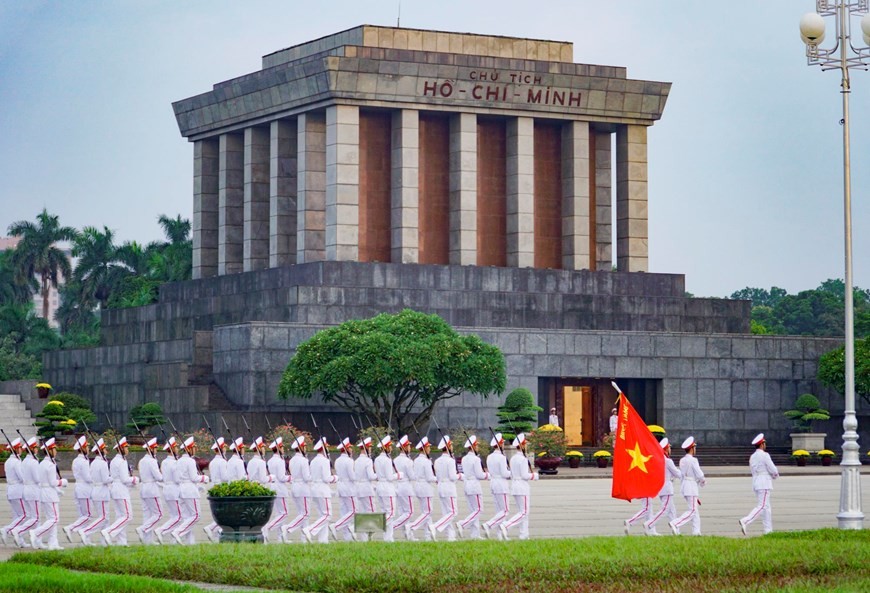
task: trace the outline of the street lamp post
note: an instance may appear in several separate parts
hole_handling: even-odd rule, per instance
[[[850,69],[867,69],[870,64],[870,0],[816,0],[816,12],[805,14],[800,21],[801,38],[805,42],[808,65],[818,65],[824,70],[839,70],[841,74],[841,88],[843,107],[843,164],[845,260],[845,400],[840,511],[837,516],[840,529],[862,529],[864,516],[861,507],[860,464],[855,403],[853,295],[852,266],[850,145],[849,113]],[[833,17],[836,31],[836,40],[833,47],[828,49],[820,47],[825,38],[825,21],[823,17]],[[851,18],[861,16],[861,29],[865,45],[858,47],[852,44]]]

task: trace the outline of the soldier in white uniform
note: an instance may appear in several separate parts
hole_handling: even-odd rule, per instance
[[[639,520],[644,519],[644,524],[650,521],[654,515],[653,508],[653,497],[645,497],[640,499],[641,503],[640,509],[629,518],[623,521],[623,530],[625,535],[629,535],[631,525]]]
[[[22,534],[37,526],[40,521],[39,503],[40,499],[39,478],[39,463],[37,459],[38,441],[35,437],[31,437],[26,444],[26,455],[21,462],[20,471],[22,482],[22,498],[25,508],[25,519],[15,528],[11,532],[16,543],[21,548],[29,546],[22,537]]]
[[[360,453],[354,463],[355,488],[356,492],[357,500],[356,504],[357,512],[368,513],[375,513],[374,484],[377,480],[377,475],[374,470],[373,461],[371,457],[372,438],[366,436],[361,442],[356,445],[360,448]],[[368,541],[369,538],[368,534],[363,533],[356,536],[363,541]]]
[[[756,451],[751,455],[749,463],[752,476],[752,486],[757,498],[757,504],[747,516],[739,520],[739,525],[742,533],[747,536],[747,528],[760,514],[762,518],[763,534],[773,532],[770,493],[772,489],[772,481],[778,478],[779,473],[770,456],[766,451],[766,443],[763,432],[752,439],[752,444],[756,447]]]
[[[677,517],[676,508],[673,499],[674,495],[673,480],[681,478],[681,474],[671,458],[671,446],[668,439],[664,438],[659,442],[665,456],[664,483],[658,495],[660,503],[660,509],[654,514],[652,518],[644,523],[644,530],[647,535],[660,535],[655,528],[655,525],[665,514],[671,522]]]
[[[426,528],[425,536],[427,540],[433,538],[429,529],[432,524],[432,512],[433,484],[437,482],[434,466],[430,457],[430,451],[431,445],[427,436],[423,436],[415,447],[419,452],[414,461],[414,492],[420,503],[420,514],[410,525],[405,528],[406,539],[413,540],[413,532],[422,527]]]
[[[121,545],[127,545],[126,525],[132,520],[132,509],[130,487],[134,486],[139,483],[139,478],[132,475],[126,456],[129,447],[126,437],[121,437],[119,441],[112,447],[118,451],[116,456],[112,458],[109,468],[112,480],[110,490],[113,503],[115,520],[111,525],[99,532],[106,545],[116,544]]]
[[[272,453],[267,463],[267,469],[274,478],[273,482],[270,486],[276,494],[273,504],[273,510],[269,521],[262,529],[264,543],[270,543],[271,531],[277,528],[280,536],[283,525],[289,514],[287,501],[290,495],[287,484],[292,480],[286,469],[286,461],[284,457],[283,438],[279,436],[268,445]]]
[[[85,545],[93,545],[89,537],[99,531],[108,520],[108,505],[111,498],[111,489],[112,479],[105,451],[106,447],[104,440],[99,437],[91,451],[99,453],[90,464],[91,487],[91,505],[93,520],[88,524],[80,528],[77,532]]]
[[[26,508],[22,493],[24,489],[22,471],[21,452],[23,448],[21,438],[15,438],[11,443],[11,455],[5,463],[7,486],[7,497],[11,510],[11,522],[0,530],[0,535],[5,546],[9,544],[8,539],[9,534],[27,520]]]
[[[231,447],[234,453],[227,462],[226,475],[226,481],[229,482],[240,480],[247,480],[247,464],[244,457],[245,449],[245,445],[243,441],[243,437],[237,437],[234,441]]]
[[[392,435],[385,435],[379,444],[382,452],[374,459],[374,467],[377,478],[376,491],[385,519],[384,541],[389,542],[394,541],[393,528],[393,522],[396,512],[396,483],[400,476],[394,465],[391,454],[392,448]]]
[[[226,444],[223,437],[218,437],[210,447],[215,453],[209,464],[209,473],[210,483],[214,485],[220,484],[227,481],[227,466],[228,462],[225,458]],[[210,542],[218,542],[222,531],[219,525],[213,520],[208,524],[202,528]]]
[[[269,473],[265,459],[265,455],[266,445],[262,437],[258,435],[253,442],[253,447],[256,454],[248,463],[248,480],[262,485],[271,488],[275,478]]]
[[[179,486],[176,476],[178,457],[178,444],[174,436],[170,436],[163,449],[169,453],[162,462],[160,467],[164,482],[163,494],[166,505],[166,513],[169,519],[153,531],[160,543],[164,543],[164,536],[177,528],[181,521],[181,508],[179,494]]]
[[[78,437],[73,448],[79,453],[72,462],[72,473],[75,481],[74,500],[78,513],[77,519],[69,525],[62,527],[68,541],[73,542],[72,536],[77,530],[91,520],[91,506],[90,501],[91,491],[90,460],[88,456],[88,442],[85,435]]]
[[[178,460],[175,469],[175,476],[179,486],[179,495],[182,518],[181,523],[170,534],[179,545],[195,543],[195,534],[193,528],[200,517],[199,501],[201,485],[209,484],[209,477],[198,472],[195,459],[196,447],[194,438],[190,436],[183,442],[183,454]]]
[[[519,540],[528,539],[529,534],[530,490],[529,481],[539,480],[539,474],[531,470],[531,462],[526,458],[527,440],[524,433],[520,433],[515,439],[513,445],[520,451],[510,459],[511,483],[511,491],[518,508],[517,513],[512,517],[498,526],[504,539],[508,539],[508,530],[515,526],[519,525]]]
[[[334,539],[338,540],[338,530],[344,531],[343,539],[347,542],[355,539],[353,520],[356,512],[356,507],[354,498],[356,494],[355,485],[353,450],[353,446],[349,438],[345,437],[340,444],[341,452],[334,464],[335,473],[338,480],[337,485],[337,492],[339,499],[339,510],[340,516],[337,521],[328,527]]]
[[[135,530],[141,543],[150,544],[155,542],[153,531],[163,517],[163,510],[160,500],[162,496],[160,489],[164,480],[156,457],[156,452],[158,445],[156,438],[151,438],[145,444],[145,453],[140,460],[138,465],[139,477],[141,481],[140,496],[142,501],[143,521]]]
[[[682,447],[686,452],[679,465],[682,479],[681,486],[681,492],[687,503],[688,508],[679,518],[668,522],[673,534],[678,535],[681,527],[691,520],[693,535],[701,535],[701,525],[699,505],[699,488],[705,485],[705,477],[695,456],[697,443],[691,435],[683,442]]]
[[[397,515],[393,522],[392,527],[394,531],[408,525],[414,511],[413,504],[413,489],[412,482],[414,474],[413,461],[410,456],[411,443],[407,435],[403,435],[398,441],[400,452],[394,461],[394,465],[400,476],[396,484],[396,498],[398,509]],[[405,533],[407,539],[413,539],[413,533],[406,528]]]
[[[493,497],[496,511],[494,515],[490,520],[482,525],[487,538],[491,538],[491,530],[499,526],[509,516],[509,501],[510,485],[508,481],[511,477],[511,473],[508,467],[508,463],[503,451],[504,441],[502,433],[496,433],[490,443],[492,450],[487,459],[487,471],[489,471],[491,492]],[[500,528],[497,533],[497,539],[504,539]]]
[[[332,474],[327,441],[322,437],[314,444],[315,456],[309,464],[310,482],[309,490],[312,504],[318,510],[318,515],[310,526],[301,528],[302,534],[309,543],[316,537],[319,543],[328,543],[329,532],[328,527],[331,514],[331,490],[330,485],[337,482],[337,477]]]
[[[457,530],[454,524],[454,520],[458,513],[457,504],[457,492],[455,483],[462,480],[462,475],[457,472],[453,451],[452,443],[448,435],[444,435],[439,443],[439,449],[443,453],[435,460],[434,467],[442,515],[437,523],[429,525],[428,529],[434,540],[437,533],[447,532],[448,541],[455,541],[457,536]],[[458,533],[462,536],[461,526]]]
[[[310,513],[309,508],[310,484],[311,479],[309,462],[306,455],[306,444],[304,436],[299,435],[294,440],[290,447],[296,451],[289,461],[291,479],[290,492],[297,510],[297,516],[287,524],[283,526],[281,531],[283,540],[287,543],[292,542],[292,533],[305,527]],[[304,535],[300,535],[302,541],[307,541]]]
[[[489,473],[483,470],[481,461],[478,451],[478,443],[477,436],[472,434],[468,438],[464,445],[467,451],[461,462],[465,493],[470,513],[458,524],[461,530],[468,530],[470,538],[477,539],[482,539],[480,532],[480,517],[483,507],[481,480],[489,480]]]
[[[66,479],[59,477],[55,460],[57,448],[56,440],[52,437],[45,441],[42,448],[45,452],[45,456],[39,464],[40,507],[42,512],[43,522],[30,531],[30,545],[35,549],[45,548],[51,550],[62,550],[63,548],[59,545],[57,536],[59,520],[59,492],[69,484]],[[48,536],[47,546],[43,543],[42,538]]]

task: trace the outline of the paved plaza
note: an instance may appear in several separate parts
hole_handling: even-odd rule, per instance
[[[532,506],[530,528],[532,538],[551,537],[622,536],[622,522],[639,507],[636,503],[627,503],[610,497],[611,482],[608,469],[586,468],[578,470],[561,469],[558,477],[547,476],[532,485]],[[789,468],[781,468],[785,475],[776,481],[772,498],[774,530],[781,531],[837,527],[836,517],[839,507],[840,476],[839,468]],[[705,535],[740,536],[737,519],[745,515],[756,504],[747,468],[727,467],[706,468],[708,483],[701,493],[702,530]],[[127,527],[128,540],[133,544],[138,542],[134,529],[141,523],[141,507],[136,490],[134,500],[134,521]],[[62,497],[61,508],[62,524],[71,523],[75,513],[70,490]],[[863,508],[866,514],[870,509],[870,466],[863,466],[862,471]],[[207,500],[202,496],[203,515],[196,529],[197,542],[207,541],[201,528],[210,521]],[[0,508],[0,524],[6,525],[10,520],[9,507],[5,504],[6,482],[0,484],[0,495],[4,502]],[[493,515],[493,506],[490,496],[485,496],[485,517]],[[17,548],[0,548],[0,559],[6,560]],[[760,535],[760,521],[750,526],[750,535]],[[460,516],[467,511],[460,485]],[[677,502],[677,510],[681,514],[685,507],[681,497]],[[68,547],[81,544],[69,544],[60,532],[61,545]],[[669,532],[666,524],[661,523],[659,531],[664,534]],[[632,532],[641,535],[641,530],[638,525]]]

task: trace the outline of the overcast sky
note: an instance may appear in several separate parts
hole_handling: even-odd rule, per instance
[[[826,278],[843,278],[842,127],[838,73],[807,66],[797,27],[802,14],[815,8],[813,0],[733,0],[713,3],[670,0],[546,0],[535,2],[515,0],[405,0],[401,6],[401,26],[574,42],[574,62],[626,66],[630,78],[673,82],[664,116],[649,132],[649,196],[650,272],[685,273],[687,289],[699,296],[725,296],[745,286],[780,286],[792,292],[815,287]],[[361,24],[396,25],[399,1],[349,0],[308,1],[146,0],[71,2],[0,0],[0,236],[15,220],[32,219],[44,206],[69,226],[109,226],[120,240],[152,241],[160,237],[159,214],[192,216],[192,146],[180,136],[170,103],[211,89],[212,84],[258,70],[264,54]],[[852,100],[854,283],[868,289],[870,282],[870,73],[854,72]]]

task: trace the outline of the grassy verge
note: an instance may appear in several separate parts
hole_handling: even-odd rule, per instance
[[[38,563],[92,571],[139,574],[175,579],[303,591],[344,592],[410,592],[595,591],[694,591],[723,593],[729,591],[870,591],[870,531],[819,530],[810,532],[777,534],[750,539],[699,537],[546,539],[521,542],[467,541],[452,543],[292,545],[204,545],[185,548],[134,547],[123,549],[86,548],[67,551],[17,554],[10,562]]]
[[[60,568],[16,563],[0,563],[0,593],[41,593],[54,591],[116,593],[188,593],[201,592],[202,589],[155,579],[137,576],[97,574],[83,574]]]

